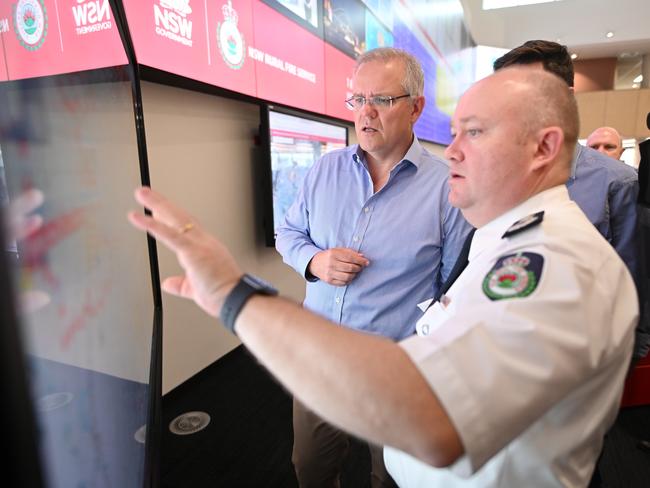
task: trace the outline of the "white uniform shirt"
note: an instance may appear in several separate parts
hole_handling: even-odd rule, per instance
[[[443,298],[426,312],[417,323],[418,334],[400,343],[424,376],[449,415],[462,440],[466,453],[451,467],[438,470],[388,446],[384,452],[388,470],[400,487],[586,487],[602,445],[603,435],[616,418],[633,344],[633,333],[638,317],[638,303],[633,281],[622,261],[568,196],[565,186],[544,191],[477,230],[471,245],[468,266]],[[501,290],[493,285],[510,272],[499,262],[502,257],[518,253],[544,261],[540,271],[520,273],[522,287]],[[541,210],[545,211],[542,223],[509,237],[501,237],[516,222]],[[487,296],[500,297],[519,290],[521,296],[494,300]],[[518,281],[516,272],[509,277]]]

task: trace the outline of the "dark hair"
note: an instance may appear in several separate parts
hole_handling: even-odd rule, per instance
[[[566,47],[555,42],[542,40],[531,40],[505,54],[496,60],[493,65],[494,71],[508,66],[534,63],[541,62],[545,70],[556,75],[564,80],[570,87],[574,87],[574,74],[573,63]]]

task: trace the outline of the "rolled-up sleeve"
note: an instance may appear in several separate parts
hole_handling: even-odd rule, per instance
[[[399,343],[418,368],[445,409],[461,437],[466,454],[450,468],[459,476],[468,477],[477,471],[496,454],[578,386],[601,361],[610,361],[614,351],[630,352],[632,322],[636,321],[636,296],[632,283],[623,267],[611,260],[605,261],[599,269],[577,268],[568,260],[555,256],[552,263],[547,262],[537,289],[528,297],[491,301],[484,295],[479,279],[464,287],[461,296],[451,297],[459,302],[449,316],[435,332],[426,337],[414,336]],[[613,312],[610,306],[612,290],[617,290],[617,301]],[[606,281],[595,276],[608,276]],[[484,271],[474,276],[484,276]]]

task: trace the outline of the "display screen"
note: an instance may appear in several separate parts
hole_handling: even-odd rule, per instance
[[[0,194],[2,235],[3,283],[11,283],[11,289],[0,295],[3,309],[11,308],[11,318],[1,326],[16,332],[15,369],[25,376],[13,381],[25,380],[28,396],[22,403],[33,407],[37,449],[25,463],[41,474],[47,488],[94,487],[142,487],[148,477],[146,427],[151,425],[152,387],[150,383],[155,306],[147,238],[132,229],[126,218],[127,211],[134,209],[133,189],[142,184],[130,73],[126,67],[101,67],[127,61],[108,1],[14,0],[0,2],[0,34],[4,75],[0,80]],[[7,446],[19,445],[23,440],[7,437]]]
[[[9,222],[4,259],[10,259],[18,313],[18,324],[28,371],[27,376],[38,427],[41,460],[48,487],[95,486],[142,487],[145,474],[145,438],[142,429],[148,422],[150,369],[154,313],[151,274],[146,240],[131,229],[124,215],[133,207],[132,191],[140,181],[130,82],[114,80],[115,74],[108,69],[105,82],[84,83],[78,76],[71,85],[43,77],[36,80],[0,83],[0,143],[2,150],[2,197]],[[38,216],[42,224],[28,232],[24,226],[29,216]]]
[[[324,154],[335,149],[344,148],[347,144],[347,128],[341,125],[315,120],[294,114],[286,113],[270,108],[268,112],[268,139],[270,143],[273,236],[277,235],[277,228],[284,220],[285,214],[294,201],[302,185],[303,180],[306,174],[315,162]]]

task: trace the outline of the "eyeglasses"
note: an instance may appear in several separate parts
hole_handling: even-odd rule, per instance
[[[411,96],[410,94],[405,94],[397,97],[379,95],[366,98],[363,96],[353,96],[346,100],[345,103],[347,108],[354,111],[360,111],[366,103],[374,106],[379,110],[392,108],[394,101]]]

